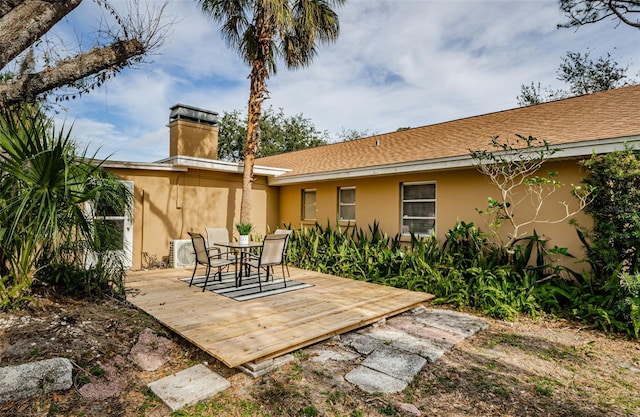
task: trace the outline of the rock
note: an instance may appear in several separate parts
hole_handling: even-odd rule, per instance
[[[415,405],[406,403],[399,403],[398,407],[402,413],[409,415],[416,416],[418,417],[422,415],[422,413]]]
[[[139,335],[138,341],[129,354],[129,359],[143,370],[148,371],[155,371],[163,365],[169,360],[168,353],[174,346],[173,342],[166,338],[161,336],[157,336],[151,329],[147,328]]]
[[[46,360],[19,365],[11,366],[0,368],[0,403],[5,402],[16,401],[49,392],[67,390],[72,386],[72,364],[67,358],[55,358]]]
[[[124,367],[125,362],[123,358],[118,355],[109,362],[100,365],[104,372],[104,376],[100,378],[91,377],[91,382],[82,386],[79,390],[80,395],[84,398],[98,401],[102,401],[108,398],[118,396],[122,393],[126,384],[126,377],[118,369]]]

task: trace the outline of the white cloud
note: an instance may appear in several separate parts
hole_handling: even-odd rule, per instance
[[[271,97],[265,104],[284,109],[286,114],[303,114],[319,128],[337,134],[344,128],[380,132],[392,131],[401,126],[420,126],[515,107],[521,84],[533,82],[560,87],[555,71],[567,51],[583,52],[590,47],[594,58],[609,53],[622,65],[630,64],[629,76],[638,74],[637,52],[638,30],[605,22],[573,30],[556,28],[564,19],[555,1],[489,1],[350,0],[338,11],[342,33],[334,45],[322,46],[310,67],[289,72],[281,62],[278,73],[267,82]],[[196,1],[172,1],[166,11],[177,21],[159,56],[141,70],[125,70],[101,90],[69,104],[70,117],[97,121],[97,125],[84,124],[77,127],[83,135],[127,152],[117,152],[116,158],[147,161],[162,158],[168,147],[168,131],[165,127],[171,104],[182,103],[220,112],[246,108],[249,68],[239,59],[235,50],[227,48],[216,24],[200,12]],[[92,14],[81,10],[80,18],[88,19]]]

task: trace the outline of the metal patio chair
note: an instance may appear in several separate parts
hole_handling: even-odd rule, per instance
[[[286,281],[284,271],[284,249],[288,235],[284,234],[271,234],[266,236],[265,236],[259,256],[253,256],[251,260],[247,261],[245,264],[249,269],[249,274],[252,267],[258,270],[258,281],[260,285],[260,290],[262,290],[261,281],[261,269],[266,270],[267,276],[265,282],[268,282],[270,274],[273,281],[273,267],[281,264],[283,272],[283,280],[285,288],[286,286]]]
[[[225,228],[205,228],[207,249],[210,255],[214,255],[210,252],[216,252],[219,258],[223,258],[230,259],[236,261],[236,253],[228,250],[228,248],[216,245],[215,242],[229,242],[229,231]]]
[[[191,238],[196,258],[194,269],[189,285],[191,287],[197,269],[200,264],[206,266],[206,277],[202,292],[205,292],[210,274],[212,268],[216,268],[219,281],[222,281],[222,269],[236,262],[235,259],[222,259],[219,255],[211,254],[207,249],[204,236],[202,234],[193,232],[187,232]]]
[[[286,266],[287,276],[290,277],[290,274],[288,266],[287,253],[288,243],[291,235],[293,231],[288,229],[276,229],[273,234],[283,234],[287,236],[283,250],[283,264],[285,268]],[[283,275],[284,273],[284,268],[283,270]]]

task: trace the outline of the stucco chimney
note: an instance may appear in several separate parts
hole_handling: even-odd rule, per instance
[[[170,127],[170,157],[177,156],[188,156],[211,159],[217,159],[218,134],[219,130],[218,123],[218,113],[180,104],[177,104],[171,107],[169,129]]]

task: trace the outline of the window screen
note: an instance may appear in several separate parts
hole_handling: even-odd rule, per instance
[[[339,220],[355,220],[356,196],[356,191],[355,187],[342,187],[338,189],[339,197]]]
[[[417,235],[428,235],[433,234],[435,230],[436,210],[436,187],[435,183],[407,183],[402,185],[402,233],[405,234],[412,232]]]
[[[302,220],[316,220],[316,190],[315,189],[311,190],[302,190]]]

